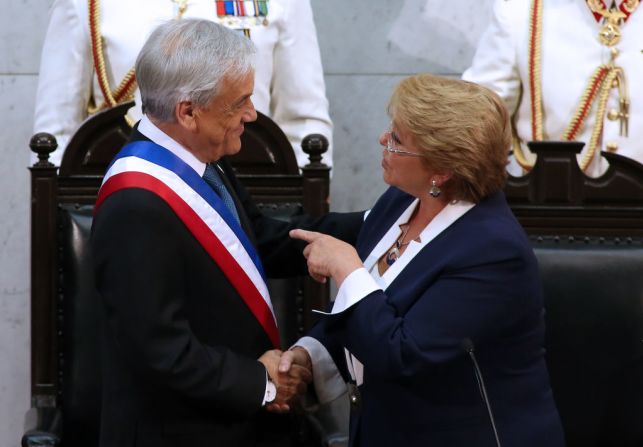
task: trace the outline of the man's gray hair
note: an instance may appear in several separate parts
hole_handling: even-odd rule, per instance
[[[240,32],[228,29],[209,20],[197,19],[170,20],[156,28],[145,43],[136,60],[136,77],[140,90],[145,113],[163,122],[175,122],[175,107],[179,102],[190,101],[195,107],[206,107],[218,93],[221,82],[225,77],[237,78],[253,72],[255,48],[253,43]]]

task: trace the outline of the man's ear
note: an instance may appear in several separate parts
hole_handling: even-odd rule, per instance
[[[177,122],[181,127],[185,129],[193,132],[197,130],[198,128],[197,118],[198,114],[198,109],[194,107],[191,101],[182,101],[176,104],[175,111],[175,115]]]

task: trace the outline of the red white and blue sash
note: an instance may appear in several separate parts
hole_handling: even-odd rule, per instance
[[[280,345],[279,335],[262,265],[258,254],[245,233],[221,199],[193,169],[170,151],[150,141],[138,141],[126,145],[112,162],[104,178],[98,196],[95,208],[96,213],[104,200],[113,193],[122,189],[133,188],[145,189],[155,194],[165,201],[202,246],[222,271],[262,326],[277,349]]]

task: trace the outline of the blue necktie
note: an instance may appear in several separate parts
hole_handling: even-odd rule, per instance
[[[219,196],[230,211],[238,224],[240,220],[232,197],[225,186],[215,165],[211,164],[207,164],[203,178]]]

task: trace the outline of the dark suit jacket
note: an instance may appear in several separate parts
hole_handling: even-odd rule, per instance
[[[313,335],[336,352],[336,344],[344,346],[364,364],[364,383],[360,388],[363,406],[351,416],[351,446],[495,446],[494,434],[474,375],[473,364],[462,348],[463,339],[471,338],[489,394],[503,447],[563,447],[564,440],[544,361],[543,299],[537,263],[528,240],[509,208],[502,193],[496,193],[475,206],[424,247],[384,291],[374,292],[342,314],[328,317],[314,329]],[[364,223],[356,245],[363,260],[414,198],[391,187],[379,200]],[[336,363],[345,365],[343,358],[336,358]]]
[[[260,419],[265,412],[261,408],[266,382],[266,371],[256,359],[272,346],[265,332],[219,268],[165,202],[153,193],[139,189],[125,189],[112,194],[105,200],[94,218],[92,240],[97,288],[102,298],[106,315],[103,345],[103,394],[100,443],[101,447],[148,446],[253,446],[262,436]],[[238,182],[227,163],[221,161],[245,228],[252,234],[269,276],[302,273],[306,271],[301,244],[288,238],[288,231],[295,226],[316,228],[336,234],[350,241],[357,234],[362,218],[360,213],[342,216],[330,215],[320,220],[302,218],[297,223],[286,223],[263,217]],[[145,138],[136,132],[134,138]]]

